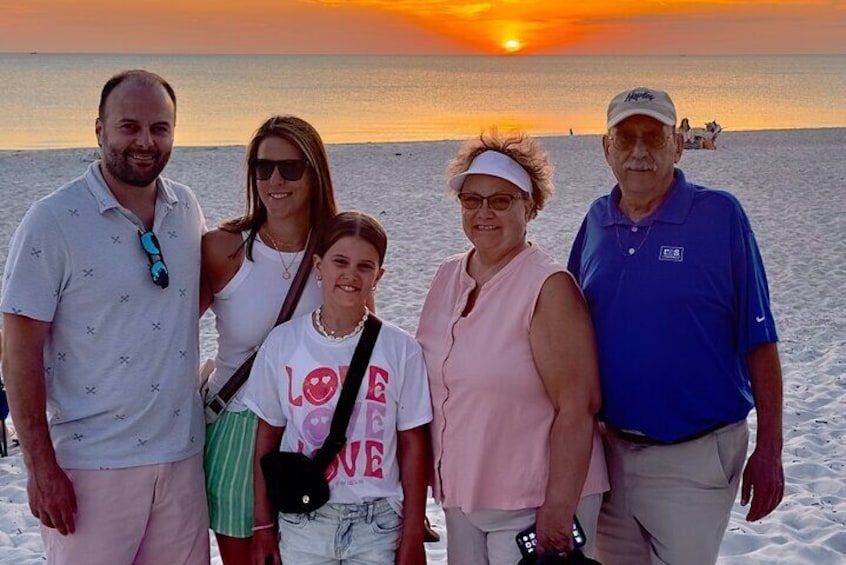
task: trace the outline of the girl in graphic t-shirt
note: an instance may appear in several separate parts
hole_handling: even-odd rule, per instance
[[[299,451],[311,455],[325,440],[350,362],[369,311],[366,304],[384,271],[382,267],[388,240],[382,227],[373,217],[355,211],[339,214],[328,227],[315,255],[315,267],[323,292],[323,304],[311,314],[294,319],[274,329],[260,348],[242,399],[258,417],[254,466],[255,500],[253,563],[295,563],[299,565],[335,562],[425,564],[423,544],[428,446],[427,423],[432,419],[428,383],[421,349],[413,337],[390,323],[384,323],[363,378],[348,429],[347,443],[325,473],[330,482],[330,501],[309,514],[279,514],[279,522],[265,495],[265,482],[258,464],[262,456],[274,450]]]

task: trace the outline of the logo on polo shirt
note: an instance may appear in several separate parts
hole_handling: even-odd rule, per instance
[[[674,246],[660,246],[659,259],[661,261],[682,262],[684,254],[684,247]]]

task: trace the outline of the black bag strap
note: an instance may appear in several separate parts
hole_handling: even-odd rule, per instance
[[[347,441],[346,434],[347,429],[363,378],[382,325],[381,320],[371,313],[365,322],[363,330],[355,350],[344,382],[339,400],[334,412],[329,434],[323,444],[314,456],[313,461],[321,471],[326,469],[339,453]]]
[[[313,260],[318,238],[310,234],[306,246],[303,259],[288,291],[282,305],[274,327],[287,321],[292,317],[312,270]],[[206,404],[206,409],[219,415],[247,380],[258,351],[254,351],[231,376],[215,396],[209,399]]]

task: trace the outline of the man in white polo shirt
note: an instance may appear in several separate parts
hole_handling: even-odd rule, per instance
[[[102,159],[92,163],[83,175],[32,205],[13,236],[3,278],[4,376],[27,471],[29,506],[41,524],[49,564],[201,564],[210,561],[202,466],[204,431],[201,404],[196,388],[200,243],[205,219],[190,188],[159,176],[171,154],[177,102],[172,87],[158,75],[137,69],[116,75],[103,86],[95,129]]]

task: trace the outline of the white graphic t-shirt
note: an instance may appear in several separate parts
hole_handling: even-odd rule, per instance
[[[356,503],[375,498],[402,498],[402,492],[397,461],[397,431],[408,430],[429,423],[432,417],[428,380],[420,346],[412,336],[390,323],[384,322],[363,378],[347,431],[347,442],[326,473],[330,481],[332,503]],[[271,425],[285,428],[280,450],[302,452],[310,455],[322,445],[329,431],[333,415],[358,338],[337,342],[320,335],[313,327],[310,314],[293,319],[274,329],[261,347],[242,395],[243,402],[262,419]]]

